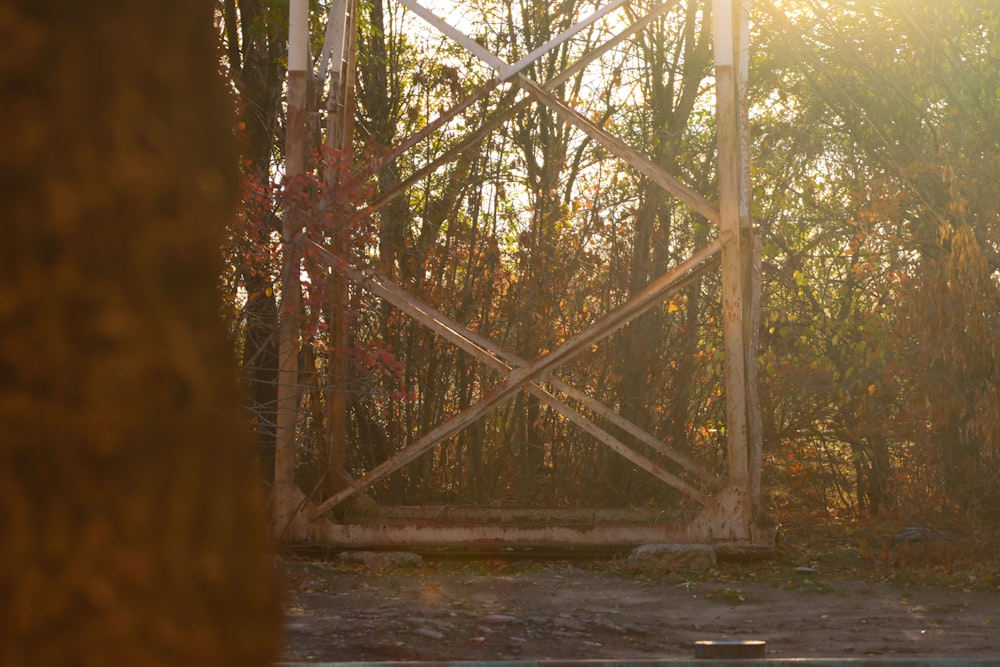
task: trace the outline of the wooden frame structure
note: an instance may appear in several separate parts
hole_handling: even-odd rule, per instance
[[[474,144],[529,103],[541,103],[718,227],[716,239],[647,285],[630,300],[536,360],[522,359],[414,298],[377,272],[353,267],[339,257],[337,247],[312,246],[313,253],[343,277],[383,299],[505,377],[499,384],[465,409],[316,505],[307,500],[286,474],[275,482],[285,493],[282,537],[287,541],[309,540],[341,548],[384,548],[487,544],[509,546],[602,546],[665,542],[706,543],[769,548],[773,536],[757,528],[755,518],[759,512],[761,445],[759,410],[756,397],[755,340],[759,274],[754,268],[755,245],[751,227],[746,95],[748,26],[747,0],[715,0],[713,9],[719,189],[717,205],[556,97],[552,92],[591,61],[639,31],[680,1],[667,0],[545,84],[533,81],[522,72],[534,60],[624,4],[627,0],[611,0],[608,4],[515,63],[509,65],[415,0],[398,1],[495,70],[496,77],[395,148],[389,159],[393,159],[503,83],[515,85],[528,94],[371,205],[381,207]],[[700,513],[686,521],[666,520],[647,512],[583,510],[541,511],[462,510],[451,508],[384,508],[346,514],[339,523],[326,514],[376,482],[407,465],[522,390],[530,393],[601,443],[701,506]],[[728,465],[728,476],[722,479],[552,374],[555,369],[711,270],[721,270]],[[353,67],[353,0],[336,0],[333,4],[319,73],[325,77],[328,62],[332,62],[327,142],[349,145]],[[693,485],[634,450],[571,407],[566,399],[577,403],[686,470],[697,483]],[[331,363],[331,410],[343,410],[343,402],[337,402],[337,371]]]

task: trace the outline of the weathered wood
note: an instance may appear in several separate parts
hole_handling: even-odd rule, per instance
[[[422,128],[397,144],[391,151],[368,170],[368,176],[373,175],[381,172],[395,160],[407,151],[432,134],[463,112],[498,88],[502,82],[497,78],[493,78],[480,86],[457,103],[442,113]],[[483,135],[478,132],[474,134],[476,143]],[[466,148],[472,143],[467,141],[461,144]],[[371,206],[378,209],[382,204]]]
[[[326,109],[327,115],[325,145],[337,151],[350,152],[353,130],[354,94],[354,81],[356,62],[355,38],[356,30],[356,0],[335,0],[330,7],[318,75],[317,96],[321,95],[323,83],[329,74],[330,81],[328,88]]]
[[[657,464],[630,448],[615,437],[582,416],[563,402],[557,399],[537,385],[528,385],[527,390],[551,406],[565,418],[589,434],[601,443],[633,464],[702,505],[708,505],[708,496],[679,477],[667,471]]]
[[[543,88],[548,91],[552,91],[581,71],[589,64],[650,25],[655,20],[677,4],[680,0],[668,0],[652,7],[642,16],[603,43],[584,54],[573,64],[554,77],[543,84]]]
[[[416,300],[399,287],[376,271],[372,270],[361,271],[350,265],[322,246],[313,243],[312,247],[318,258],[336,271],[344,274],[355,283],[387,301],[403,312],[473,356],[485,362],[496,370],[507,372],[510,368],[493,350],[494,346],[491,342],[468,329],[431,307]]]
[[[524,526],[608,524],[653,525],[672,525],[689,521],[695,513],[688,511],[667,510],[652,508],[501,508],[442,505],[400,506],[385,506],[370,502],[348,503],[344,509],[344,523],[374,526],[388,526],[405,524],[430,525],[453,525],[506,524]]]
[[[327,493],[335,493],[347,486],[347,414],[349,397],[348,382],[349,359],[345,353],[349,343],[349,287],[344,276],[336,272],[331,275],[329,311],[329,342],[327,358],[326,419],[327,470],[325,480]],[[331,4],[324,46],[324,58],[333,60],[327,102],[327,129],[324,141],[331,150],[340,152],[342,160],[348,160],[352,152],[353,80],[354,58],[353,38],[355,31],[354,0],[336,0]],[[331,230],[330,244],[336,254],[345,253],[345,230],[339,225]],[[334,168],[324,173],[324,180],[331,189],[340,187],[341,170]],[[320,67],[320,82],[324,80],[324,66]]]
[[[300,215],[293,204],[286,211],[282,223],[281,296],[278,331],[279,361],[272,530],[279,539],[288,529],[300,503],[301,492],[295,483],[296,451],[296,428],[299,398],[298,380],[299,324],[301,314],[300,253],[297,246],[303,230]],[[305,167],[305,143],[307,82],[308,0],[290,0],[289,11],[288,94],[286,132],[286,179],[293,180],[304,173]]]
[[[672,460],[712,489],[720,487],[722,482],[718,476],[675,449],[667,445],[632,422],[623,417],[583,392],[556,377],[551,376],[547,378],[547,383],[557,390],[610,423],[621,429],[658,453]],[[707,272],[712,267],[706,267]]]
[[[738,178],[739,182],[739,221],[743,242],[741,250],[750,255],[741,257],[746,284],[747,301],[744,331],[746,374],[746,404],[748,417],[749,489],[751,513],[755,521],[760,517],[761,483],[763,452],[763,429],[757,382],[758,372],[757,360],[761,306],[761,242],[753,231],[750,156],[748,76],[749,64],[749,9],[746,1],[741,1],[734,18],[737,115],[739,142]]]
[[[344,524],[334,526],[331,531],[332,541],[340,548],[373,549],[388,549],[458,545],[471,549],[502,546],[528,548],[578,546],[608,547],[615,546],[633,546],[652,543],[696,543],[702,541],[702,536],[692,532],[689,525],[634,525],[610,524],[531,526],[482,524],[476,525],[369,525]]]
[[[347,41],[343,74],[341,82],[341,91],[343,102],[341,132],[342,130],[342,150],[353,152],[353,146],[356,100],[355,90],[357,67],[357,14],[358,0],[348,0],[347,4],[348,12],[348,26],[346,32]]]
[[[763,509],[761,505],[761,483],[763,459],[763,427],[757,379],[758,364],[757,357],[761,316],[761,296],[762,247],[759,237],[754,236],[753,241],[749,327],[746,336],[748,433],[749,445],[749,490],[752,514],[755,521],[762,518]]]
[[[434,172],[456,159],[463,153],[481,142],[483,138],[498,128],[517,113],[527,107],[530,102],[530,98],[525,98],[511,105],[493,116],[454,145],[442,155],[416,171],[403,181],[384,193],[376,200],[370,203],[368,207],[369,211],[376,211],[382,208]]]
[[[745,347],[744,339],[745,299],[746,293],[744,276],[742,244],[744,233],[740,225],[739,142],[734,64],[733,0],[722,0],[713,4],[715,71],[716,82],[720,227],[731,234],[722,252],[722,281],[727,439],[730,483],[738,487],[746,487],[748,472]]]
[[[325,81],[329,70],[333,72],[341,72],[344,66],[347,52],[347,45],[350,41],[347,35],[349,10],[348,5],[348,0],[332,0],[329,8],[323,46],[321,51],[317,79],[320,83]]]

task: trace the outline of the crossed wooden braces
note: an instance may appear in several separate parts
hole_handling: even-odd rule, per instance
[[[415,301],[403,290],[375,271],[361,271],[351,266],[320,245],[311,244],[319,258],[354,282],[387,301],[479,360],[508,377],[466,409],[456,414],[369,472],[355,483],[313,508],[314,518],[337,506],[356,493],[410,463],[434,446],[472,423],[523,388],[551,406],[567,419],[636,465],[703,505],[708,503],[706,495],[700,490],[636,452],[583,416],[542,386],[548,384],[693,473],[709,488],[716,489],[722,484],[718,477],[579,390],[551,375],[554,370],[717,266],[720,252],[726,236],[722,236],[673,269],[652,282],[630,300],[531,363],[507,351],[429,306]]]
[[[370,211],[378,210],[483,138],[534,100],[540,102],[705,218],[722,228],[718,237],[671,270],[666,272],[625,303],[539,358],[530,362],[509,352],[429,306],[419,302],[376,270],[357,268],[319,244],[310,242],[317,258],[349,280],[379,296],[475,358],[504,375],[504,379],[482,397],[335,494],[307,511],[309,520],[315,520],[368,487],[410,463],[447,438],[462,430],[520,391],[528,391],[621,456],[703,506],[726,485],[724,480],[579,390],[552,375],[554,370],[724,262],[724,254],[747,244],[740,231],[723,223],[720,209],[680,180],[555,97],[551,92],[598,57],[641,30],[676,4],[678,0],[666,0],[545,84],[537,84],[522,73],[529,64],[586,27],[625,4],[628,0],[615,0],[513,64],[506,63],[414,0],[399,0],[405,6],[492,67],[498,75],[403,142],[369,173],[376,172],[507,81],[528,95],[500,111],[437,158],[388,191],[369,206]],[[545,387],[554,389],[685,469],[698,482],[697,486],[668,471],[586,418]]]

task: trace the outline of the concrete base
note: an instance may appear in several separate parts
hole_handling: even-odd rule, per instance
[[[400,551],[383,552],[379,551],[349,551],[340,553],[337,558],[342,562],[359,563],[369,567],[378,568],[418,567],[423,561],[422,557],[415,553]]]
[[[703,544],[646,544],[635,548],[628,557],[627,564],[630,569],[644,574],[659,575],[672,572],[689,571],[703,571],[713,568],[717,562],[715,550],[711,545]]]

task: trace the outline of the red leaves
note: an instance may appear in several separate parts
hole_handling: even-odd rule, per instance
[[[402,381],[404,366],[389,348],[370,343],[346,349],[333,349],[331,325],[333,314],[352,325],[359,315],[350,311],[361,306],[347,303],[343,283],[339,284],[338,302],[334,305],[335,283],[339,276],[314,245],[303,243],[286,244],[281,237],[282,220],[292,209],[302,222],[300,237],[329,248],[345,262],[366,265],[368,255],[377,244],[376,229],[367,205],[374,184],[357,167],[376,162],[374,151],[368,151],[356,161],[342,152],[323,147],[312,156],[312,170],[294,178],[264,179],[253,173],[245,173],[239,209],[229,229],[225,260],[234,270],[226,272],[228,293],[239,308],[281,290],[279,277],[283,253],[290,251],[299,252],[299,274],[303,291],[301,309],[296,312],[282,312],[281,316],[296,319],[302,342],[322,353],[347,355],[360,376],[384,378],[386,385],[400,387],[392,396],[398,399],[406,396]],[[267,285],[263,293],[259,286],[262,281]]]
[[[348,357],[352,365],[364,376],[378,376],[389,381],[399,388],[389,396],[391,400],[412,399],[412,395],[408,393],[403,379],[405,365],[396,355],[389,344],[377,345],[373,342],[362,344],[356,342],[351,348],[343,351]]]

